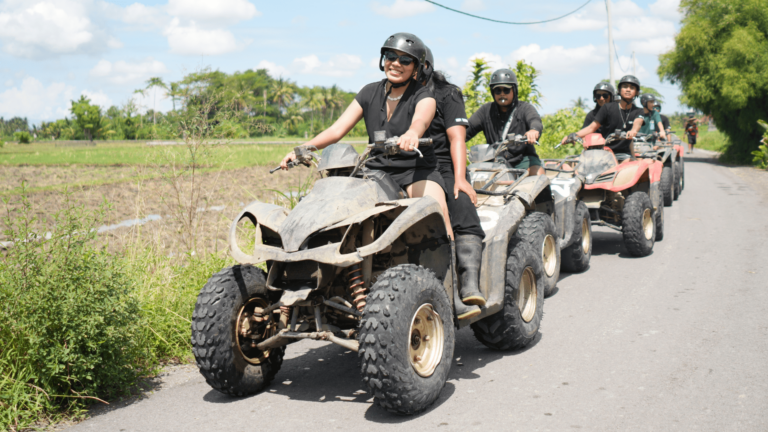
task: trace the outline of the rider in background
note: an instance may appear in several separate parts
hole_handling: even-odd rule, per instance
[[[661,105],[657,100],[654,110],[659,113],[664,131],[665,131],[668,136],[671,132],[671,128],[669,120],[665,115],[661,114]]]
[[[689,149],[688,154],[692,153],[697,140],[698,130],[698,122],[693,111],[688,113],[688,118],[686,121],[685,126],[686,134],[688,139]]]
[[[615,89],[609,82],[600,82],[593,88],[593,100],[596,104],[595,108],[586,115],[584,123],[582,127],[586,127],[593,122],[600,108],[607,103],[612,102],[615,96]],[[602,134],[602,131],[598,132]]]
[[[321,149],[338,142],[362,119],[364,119],[370,142],[374,142],[374,131],[386,131],[388,137],[400,136],[397,143],[401,150],[399,154],[386,156],[382,150],[374,150],[365,165],[369,169],[383,170],[412,197],[432,196],[442,208],[448,235],[453,238],[442,179],[438,171],[434,151],[431,146],[426,146],[421,150],[423,158],[415,151],[419,146],[418,140],[427,132],[435,114],[436,104],[431,92],[418,82],[422,78],[426,56],[426,46],[417,36],[407,33],[396,33],[388,38],[381,48],[379,66],[387,78],[364,86],[338,120],[328,128],[303,145]],[[291,151],[281,162],[281,167],[287,170],[287,163],[296,157]]]
[[[427,48],[425,84],[433,93],[437,106],[436,113],[428,132],[433,141],[433,147],[438,163],[438,168],[445,184],[448,195],[446,199],[455,240],[457,261],[457,272],[460,279],[460,297],[463,304],[482,306],[486,304],[479,287],[479,278],[483,247],[482,241],[485,236],[475,207],[477,196],[469,181],[466,170],[467,152],[465,139],[468,122],[461,90],[458,86],[448,82],[442,72],[435,70],[434,60],[431,51]],[[458,313],[460,320],[477,315],[482,311],[478,308],[472,308]]]
[[[528,169],[530,175],[543,175],[545,171],[533,145],[538,139],[543,130],[543,126],[540,116],[532,104],[518,100],[517,80],[514,71],[504,68],[493,72],[489,86],[495,101],[483,105],[471,116],[466,136],[467,141],[471,139],[482,130],[489,145],[500,141],[507,136],[523,135],[527,137],[529,144],[518,146],[510,147],[501,155],[516,169]]]
[[[639,132],[645,134],[650,134],[658,131],[659,137],[663,140],[667,140],[666,133],[663,127],[661,118],[659,114],[655,109],[656,99],[654,95],[648,93],[641,95],[641,104],[643,108],[643,124]]]
[[[576,138],[582,138],[592,133],[599,132],[605,137],[618,130],[625,132],[627,139],[606,143],[606,147],[611,149],[619,162],[634,159],[634,151],[632,140],[639,131],[643,123],[641,115],[643,110],[632,104],[640,89],[640,83],[638,79],[630,74],[621,78],[619,85],[620,100],[604,104],[599,110],[592,123],[579,131],[563,138],[561,143],[565,144],[569,137]]]

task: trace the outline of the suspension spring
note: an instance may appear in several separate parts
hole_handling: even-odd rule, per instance
[[[366,304],[367,291],[364,285],[362,270],[360,264],[352,265],[348,273],[349,281],[349,289],[351,292],[352,302],[358,310],[362,312]]]
[[[292,308],[288,306],[280,306],[280,328],[287,328],[289,319],[290,319],[291,311]]]

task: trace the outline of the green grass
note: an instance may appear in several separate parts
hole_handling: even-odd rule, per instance
[[[726,149],[728,145],[728,139],[721,131],[708,131],[700,129],[698,139],[695,147],[698,148],[723,153]],[[687,143],[687,138],[683,137],[685,142]]]

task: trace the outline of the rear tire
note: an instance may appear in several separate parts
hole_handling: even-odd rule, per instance
[[[239,346],[240,339],[236,332],[238,318],[245,305],[261,301],[266,305],[278,300],[266,287],[266,275],[261,269],[248,265],[237,265],[214,274],[200,291],[192,317],[192,350],[201,373],[205,378],[207,383],[216,390],[229,396],[246,396],[260,391],[270,383],[280,369],[283,359],[284,347],[270,349],[265,353],[257,352],[245,345]]]
[[[675,186],[673,168],[669,166],[664,166],[662,171],[661,178],[660,187],[662,191],[663,195],[663,202],[664,206],[671,206],[673,203],[674,188]]]
[[[450,302],[444,286],[431,271],[415,264],[405,264],[389,269],[380,276],[368,296],[361,323],[359,336],[360,348],[358,353],[363,380],[374,397],[374,403],[391,412],[403,415],[416,414],[428,408],[438,397],[445,384],[451,365],[455,342],[453,316]],[[422,356],[419,361],[415,361],[416,355]],[[429,340],[421,338],[431,335]]]
[[[660,204],[657,208],[655,216],[655,241],[659,241],[663,240],[664,234],[664,207],[661,202],[662,197],[660,191],[659,193]]]
[[[623,225],[622,229],[624,242],[630,254],[637,257],[647,256],[652,252],[655,239],[655,225],[653,217],[653,209],[649,196],[644,192],[637,191],[629,195],[625,201],[623,212]]]
[[[576,273],[582,272],[588,269],[592,250],[592,238],[591,221],[588,208],[584,202],[578,201],[576,207],[571,245],[564,249],[562,253],[562,269],[568,272]]]
[[[683,189],[684,191],[685,185],[685,172],[684,159],[681,159],[680,163],[681,165],[681,193]]]
[[[543,271],[540,252],[533,247],[529,242],[523,241],[515,235],[510,242],[506,266],[504,305],[502,310],[492,315],[475,322],[471,326],[475,336],[481,343],[490,348],[498,350],[510,350],[522,348],[532,343],[538,333],[543,315],[544,292],[541,288],[544,282]],[[520,302],[520,298],[524,298],[524,302]]]
[[[676,161],[674,165],[674,174],[675,180],[674,195],[673,197],[676,202],[678,200],[682,190],[682,169],[680,161]]]
[[[561,268],[561,257],[560,242],[552,217],[542,212],[532,212],[524,218],[516,232],[515,237],[532,245],[533,249],[539,251],[544,272],[543,273],[544,283],[543,288],[544,296],[548,297],[553,294],[558,281]]]

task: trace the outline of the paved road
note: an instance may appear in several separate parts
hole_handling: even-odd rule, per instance
[[[768,431],[768,247],[766,228],[768,208],[742,180],[700,153],[686,162],[687,187],[679,201],[666,210],[666,235],[649,258],[634,259],[623,250],[619,233],[597,229],[591,267],[585,274],[562,274],[557,294],[546,300],[543,327],[537,343],[522,352],[501,353],[488,350],[475,341],[470,330],[458,331],[455,360],[448,382],[436,404],[423,415],[408,418],[394,417],[373,406],[362,390],[356,355],[336,346],[305,341],[290,347],[282,370],[267,392],[245,399],[229,399],[210,389],[193,367],[176,371],[167,378],[165,386],[141,401],[97,415],[70,431],[244,431],[323,430],[556,431],[576,430],[601,431]]]

